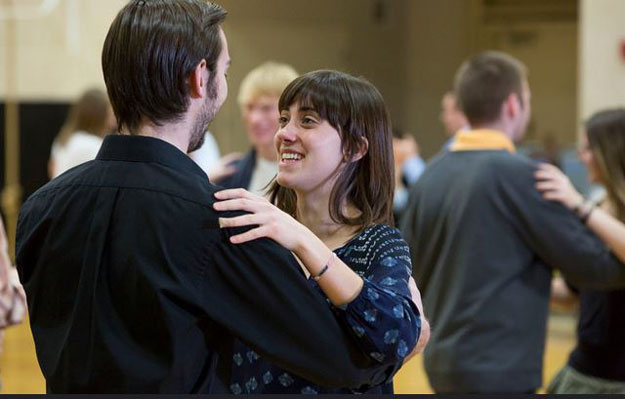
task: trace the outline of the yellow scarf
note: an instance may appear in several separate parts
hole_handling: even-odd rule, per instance
[[[460,151],[496,150],[505,150],[511,153],[516,152],[516,148],[510,139],[503,133],[497,130],[481,129],[476,130],[466,131],[461,131],[456,134],[454,141],[450,149],[451,152]]]

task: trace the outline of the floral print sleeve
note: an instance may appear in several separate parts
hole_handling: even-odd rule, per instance
[[[401,363],[415,346],[421,329],[421,321],[419,312],[411,299],[408,283],[412,270],[408,246],[398,230],[385,225],[375,225],[367,229],[344,247],[337,251],[338,256],[364,279],[363,289],[356,299],[343,307],[335,307],[335,314],[348,328],[363,351],[376,361],[390,364]]]
[[[407,245],[397,230],[388,226],[379,224],[367,228],[344,246],[335,251],[344,262],[364,279],[363,289],[357,298],[342,308],[335,307],[328,301],[337,318],[352,336],[361,349],[377,362],[386,365],[388,380],[384,384],[373,387],[364,387],[360,390],[323,388],[307,381],[268,362],[254,351],[238,340],[234,342],[230,391],[235,394],[265,394],[294,393],[309,394],[350,393],[385,394],[393,392],[392,377],[402,365],[404,359],[413,349],[420,333],[421,321],[418,310],[411,300],[408,284],[408,280],[411,274],[411,262]],[[320,295],[325,296],[314,280],[310,279],[310,283],[316,286]]]

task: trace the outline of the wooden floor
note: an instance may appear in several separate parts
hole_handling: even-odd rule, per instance
[[[2,393],[45,393],[45,384],[36,360],[33,342],[29,327],[26,323],[6,330],[4,351],[0,358],[0,375],[3,385]],[[547,383],[565,362],[574,344],[574,319],[570,316],[552,316],[550,320],[548,338],[545,357],[544,380]],[[396,393],[431,393],[423,368],[421,357],[416,357],[402,368],[395,380],[395,387]]]

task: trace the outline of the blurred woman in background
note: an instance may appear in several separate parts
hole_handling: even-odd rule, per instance
[[[65,122],[53,143],[48,169],[50,178],[55,178],[69,169],[95,158],[100,148],[104,136],[115,130],[116,126],[116,121],[106,93],[99,89],[90,89],[84,92],[81,96],[71,107]]]
[[[596,204],[585,200],[575,189],[568,178],[555,166],[543,164],[536,173],[537,188],[543,192],[544,198],[560,202],[580,217],[581,221],[600,237],[618,258],[625,263],[625,109],[614,109],[600,112],[592,116],[586,124],[578,156],[588,170],[589,181],[605,186],[607,195]],[[554,302],[569,303],[578,297],[580,309],[578,329],[578,344],[570,356],[568,363],[552,381],[548,393],[602,393],[625,394],[625,318],[622,313],[625,308],[625,289],[609,291],[577,290],[560,279],[554,281],[552,295]]]

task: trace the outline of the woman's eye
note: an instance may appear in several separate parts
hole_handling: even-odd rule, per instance
[[[282,126],[286,125],[288,122],[288,118],[283,116],[279,117],[279,124]]]
[[[308,117],[304,117],[302,120],[302,123],[307,124],[312,124],[316,123],[316,120],[312,118]]]

